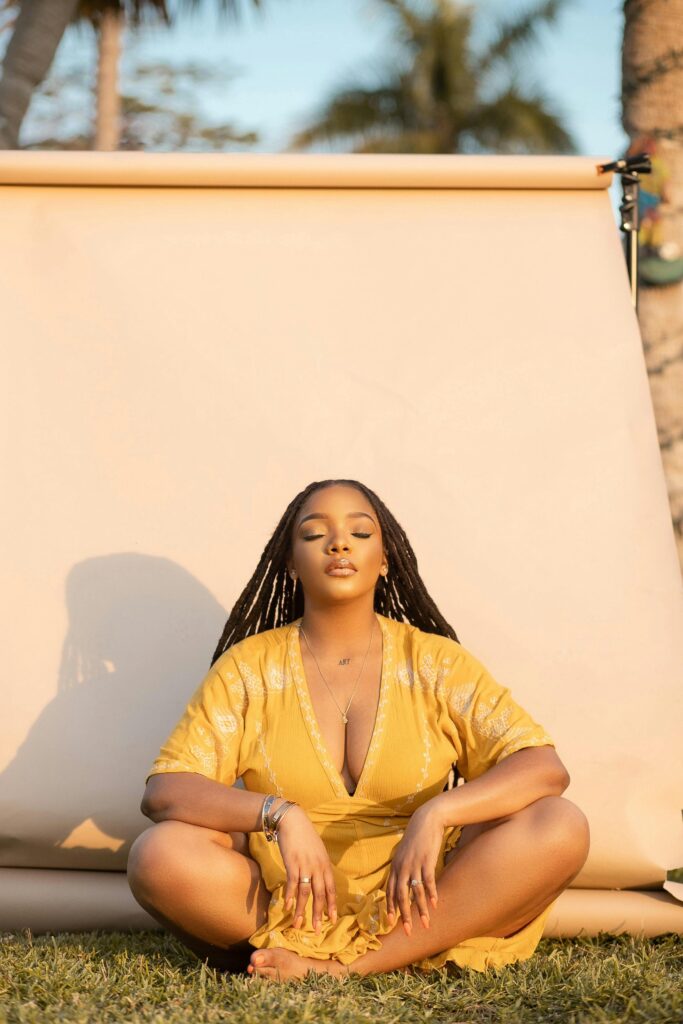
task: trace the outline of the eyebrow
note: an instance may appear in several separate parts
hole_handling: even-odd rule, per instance
[[[305,516],[299,523],[299,527],[308,520],[315,519],[327,519],[331,518],[328,514],[322,513],[312,513]],[[370,518],[374,526],[375,522],[374,519],[368,513],[362,512],[356,512],[352,513],[347,513],[347,517],[365,517]]]

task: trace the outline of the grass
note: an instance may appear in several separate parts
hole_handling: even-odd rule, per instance
[[[279,985],[241,975],[222,974],[199,960],[166,931],[58,933],[34,936],[27,930],[0,934],[0,1023],[5,1024],[79,1024],[90,1021],[165,1024],[229,1021],[233,1024],[291,1024],[310,1021],[319,1024],[397,1024],[414,1021],[453,1024],[548,1022],[579,1024],[610,1022],[662,1022],[678,1024],[683,1020],[683,937],[671,934],[648,939],[626,935],[541,940],[532,958],[486,974],[458,968],[427,973],[400,972],[338,981],[321,975]]]

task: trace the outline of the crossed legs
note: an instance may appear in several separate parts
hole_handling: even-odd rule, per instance
[[[565,797],[547,796],[506,817],[466,826],[437,883],[438,908],[430,908],[430,929],[424,929],[414,906],[411,935],[406,935],[400,920],[389,934],[382,936],[380,949],[369,951],[351,964],[349,970],[363,975],[401,968],[475,936],[509,936],[529,922],[558,897],[584,865],[589,849],[589,827],[583,811]],[[270,894],[261,880],[259,866],[249,857],[245,834],[218,832],[176,821],[162,821],[141,834],[131,848],[128,864],[128,882],[137,901],[190,949],[212,966],[238,969],[250,962],[252,971],[270,978],[302,976],[310,969],[338,974],[348,971],[335,960],[311,960],[284,949],[252,950],[246,939],[265,922]]]

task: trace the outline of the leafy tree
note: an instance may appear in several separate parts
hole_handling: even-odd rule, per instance
[[[121,45],[121,37],[126,17],[136,27],[146,18],[160,19],[170,26],[172,19],[166,0],[20,0],[4,0],[3,11],[18,5],[18,13],[11,25],[12,33],[3,62],[0,83],[0,149],[17,149],[20,128],[35,89],[45,78],[64,33],[69,25],[88,23],[97,31],[99,52],[97,84],[97,107],[94,145],[95,149],[115,149],[119,146],[121,107],[117,84],[117,68]],[[221,13],[238,21],[241,8],[239,0],[215,0]],[[195,8],[202,0],[178,0],[178,7]],[[263,0],[249,0],[257,9]]]
[[[120,150],[174,151],[211,152],[239,146],[251,146],[260,141],[256,131],[243,131],[230,122],[210,123],[198,111],[195,96],[197,89],[210,85],[224,89],[234,74],[223,65],[219,68],[191,62],[171,67],[165,63],[135,62],[128,77],[129,87],[120,96]],[[80,150],[94,148],[94,134],[87,128],[80,127],[75,132],[73,122],[82,123],[84,102],[88,102],[88,76],[90,55],[86,52],[67,69],[51,72],[35,96],[31,116],[33,141],[25,142],[22,148],[44,150]]]
[[[654,173],[642,176],[642,193],[648,192],[648,205],[641,210],[640,242],[647,260],[649,280],[640,279],[638,315],[665,473],[680,564],[683,569],[683,281],[680,267],[683,254],[683,125],[680,120],[683,109],[683,0],[625,0],[622,57],[622,124],[631,141],[629,153],[649,152]],[[642,269],[647,261],[641,258]]]
[[[383,70],[378,85],[364,86],[352,81],[332,93],[309,125],[294,135],[288,149],[298,151],[321,141],[332,143],[343,141],[354,146],[353,152],[446,153],[494,151],[500,153],[574,153],[576,146],[543,91],[525,88],[514,79],[501,87],[496,82],[522,46],[533,42],[541,24],[554,21],[569,0],[546,0],[531,11],[499,23],[495,38],[478,54],[472,49],[473,5],[464,6],[455,0],[430,0],[418,8],[405,0],[381,0],[395,20],[397,50]]]

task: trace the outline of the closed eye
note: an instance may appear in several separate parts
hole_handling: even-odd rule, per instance
[[[309,535],[302,538],[303,540],[309,541],[314,539],[318,539],[324,535]],[[359,537],[367,538],[372,535],[368,533],[354,533],[351,535]]]

